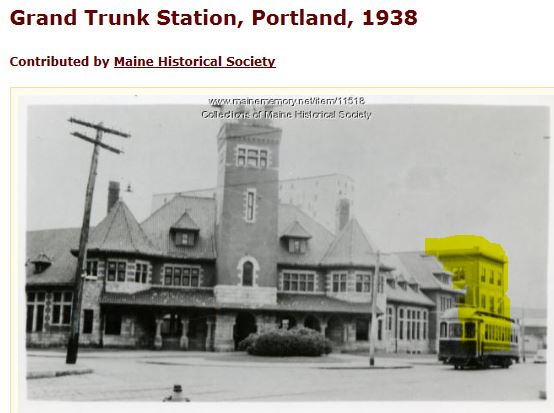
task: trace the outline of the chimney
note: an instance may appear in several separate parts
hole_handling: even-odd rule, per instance
[[[109,182],[108,195],[108,199],[107,212],[109,213],[111,209],[116,203],[119,199],[120,189],[120,183],[115,181],[111,181]]]

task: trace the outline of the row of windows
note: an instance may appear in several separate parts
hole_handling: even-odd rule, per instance
[[[440,312],[443,312],[453,307],[453,298],[451,297],[441,296],[440,299]]]
[[[283,272],[283,290],[287,291],[315,292],[315,273],[303,273]]]
[[[169,286],[199,287],[200,271],[199,267],[174,267],[166,266],[165,268],[164,285]]]
[[[404,332],[406,340],[426,340],[427,338],[428,325],[427,318],[427,311],[422,310],[406,309],[400,308],[398,311],[398,338],[402,340],[404,339]],[[392,317],[392,311],[390,313]],[[391,323],[390,327],[392,327]]]
[[[495,271],[491,269],[489,269],[489,275],[488,279],[490,284],[494,285],[495,281],[495,278],[496,278],[496,283],[498,286],[502,286],[502,279],[503,275],[502,272],[498,272],[498,277],[496,277],[495,276]],[[482,268],[481,273],[481,282],[485,283],[487,278],[486,274],[487,272],[486,268]]]
[[[486,324],[485,329],[485,339],[495,341],[508,341],[508,340],[512,343],[517,343],[518,339],[517,334],[511,328],[495,325]]]
[[[462,338],[471,339],[475,338],[475,333],[476,331],[474,322],[457,323],[451,323],[441,322],[440,327],[440,338]]]
[[[356,274],[355,283],[355,292],[364,292],[368,293],[372,291],[371,290],[373,274],[360,273]],[[347,273],[333,273],[332,276],[332,282],[331,286],[332,292],[347,292]],[[384,293],[384,277],[380,275],[378,279],[377,290],[378,293]]]
[[[502,310],[501,301],[495,302],[495,298],[491,295],[489,298],[489,303],[488,310],[493,313],[495,313],[502,314]],[[481,295],[481,306],[483,309],[487,309],[487,300],[486,295]],[[498,305],[498,308],[495,306]]]
[[[240,167],[244,167],[245,166],[265,169],[268,165],[268,152],[266,149],[262,149],[253,147],[247,147],[239,146],[237,150],[237,160],[236,165]]]
[[[116,281],[121,282],[125,282],[127,279],[127,263],[124,261],[108,261],[107,266],[107,281],[112,282]],[[148,282],[148,263],[138,263],[138,261],[135,265],[135,272],[132,281],[144,284]]]
[[[43,332],[46,297],[46,292],[29,292],[27,295],[27,305],[26,332]],[[70,291],[55,291],[51,293],[52,295],[52,310],[50,322],[51,325],[70,325],[71,316],[73,293]]]

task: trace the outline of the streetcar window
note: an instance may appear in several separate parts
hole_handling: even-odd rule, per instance
[[[465,338],[466,338],[470,339],[475,337],[475,323],[473,322],[466,322],[465,325]]]
[[[462,336],[462,325],[458,323],[451,323],[449,327],[449,337],[456,338],[458,338]]]
[[[441,322],[440,327],[440,337],[444,338],[447,337],[447,323],[445,322]]]

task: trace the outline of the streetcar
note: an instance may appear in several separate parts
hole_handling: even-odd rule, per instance
[[[440,320],[439,329],[439,352],[438,357],[443,363],[453,365],[456,370],[471,366],[487,368],[493,365],[508,368],[514,361],[519,363],[519,327],[512,319],[494,314],[481,311],[473,307],[460,306],[446,310]]]

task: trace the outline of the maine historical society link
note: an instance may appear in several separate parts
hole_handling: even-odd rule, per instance
[[[246,97],[238,98],[212,98],[208,100],[210,106],[244,105],[265,106],[293,106],[326,105],[364,105],[366,102],[364,97],[358,96],[336,96],[334,97],[317,97],[295,98],[250,98]]]

